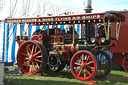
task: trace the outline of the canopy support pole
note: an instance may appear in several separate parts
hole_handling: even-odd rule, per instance
[[[4,56],[4,60],[6,63],[6,59],[7,55],[6,57],[7,51],[7,30],[8,32],[7,27],[7,23],[5,23],[5,51]]]
[[[71,43],[75,44],[75,25],[73,21],[73,42]]]
[[[22,29],[22,24],[20,24],[20,41],[21,39],[22,31],[21,27]]]
[[[30,39],[30,24],[28,24],[28,39]]]

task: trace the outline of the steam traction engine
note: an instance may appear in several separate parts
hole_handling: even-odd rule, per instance
[[[12,18],[6,19],[6,23],[19,23],[22,28],[22,23],[27,23],[28,25],[28,35],[21,36],[22,31],[20,27],[20,36],[15,36],[15,39],[19,45],[19,49],[17,55],[17,62],[23,73],[30,75],[38,73],[43,71],[48,67],[51,71],[55,71],[56,72],[60,71],[64,68],[66,64],[70,64],[71,68],[71,71],[74,76],[75,77],[80,80],[85,80],[92,79],[94,76],[99,77],[103,77],[109,74],[111,70],[112,66],[112,63],[110,58],[107,53],[104,52],[104,50],[109,50],[110,45],[111,46],[115,46],[117,42],[119,34],[120,24],[124,20],[124,16],[116,12],[104,12],[106,13],[85,14],[78,15],[58,16],[43,17],[29,18]],[[35,25],[43,25],[42,29],[38,30],[34,32],[31,38],[30,37],[29,27],[30,25],[34,26]],[[79,24],[81,29],[80,33],[78,35],[75,29],[75,24]],[[69,29],[63,29],[58,28],[58,25],[69,25]],[[115,29],[115,37],[111,39],[111,29]],[[115,23],[115,28],[112,28],[110,24]],[[47,30],[43,30],[45,25],[49,28]],[[57,26],[54,28],[50,28],[50,26],[54,26],[55,25]]]

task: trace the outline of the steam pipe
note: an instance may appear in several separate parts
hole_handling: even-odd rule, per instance
[[[85,13],[91,13],[93,9],[92,8],[92,0],[86,0],[84,1],[85,9],[84,7]]]

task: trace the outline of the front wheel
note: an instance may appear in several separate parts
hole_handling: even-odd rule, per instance
[[[71,71],[75,78],[79,79],[80,80],[85,81],[93,78],[96,74],[98,69],[98,65],[97,61],[95,57],[90,51],[84,50],[82,51],[80,51],[74,54],[71,60],[71,64],[70,62],[71,67]]]

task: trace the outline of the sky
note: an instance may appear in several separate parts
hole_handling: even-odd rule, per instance
[[[91,12],[95,13],[108,11],[112,10],[117,11],[124,10],[124,9],[128,10],[128,0],[92,0],[92,5],[93,11]],[[84,9],[85,8],[84,3],[85,0],[50,0],[48,1],[53,2],[57,4],[71,8],[77,10],[84,12],[83,8]]]

